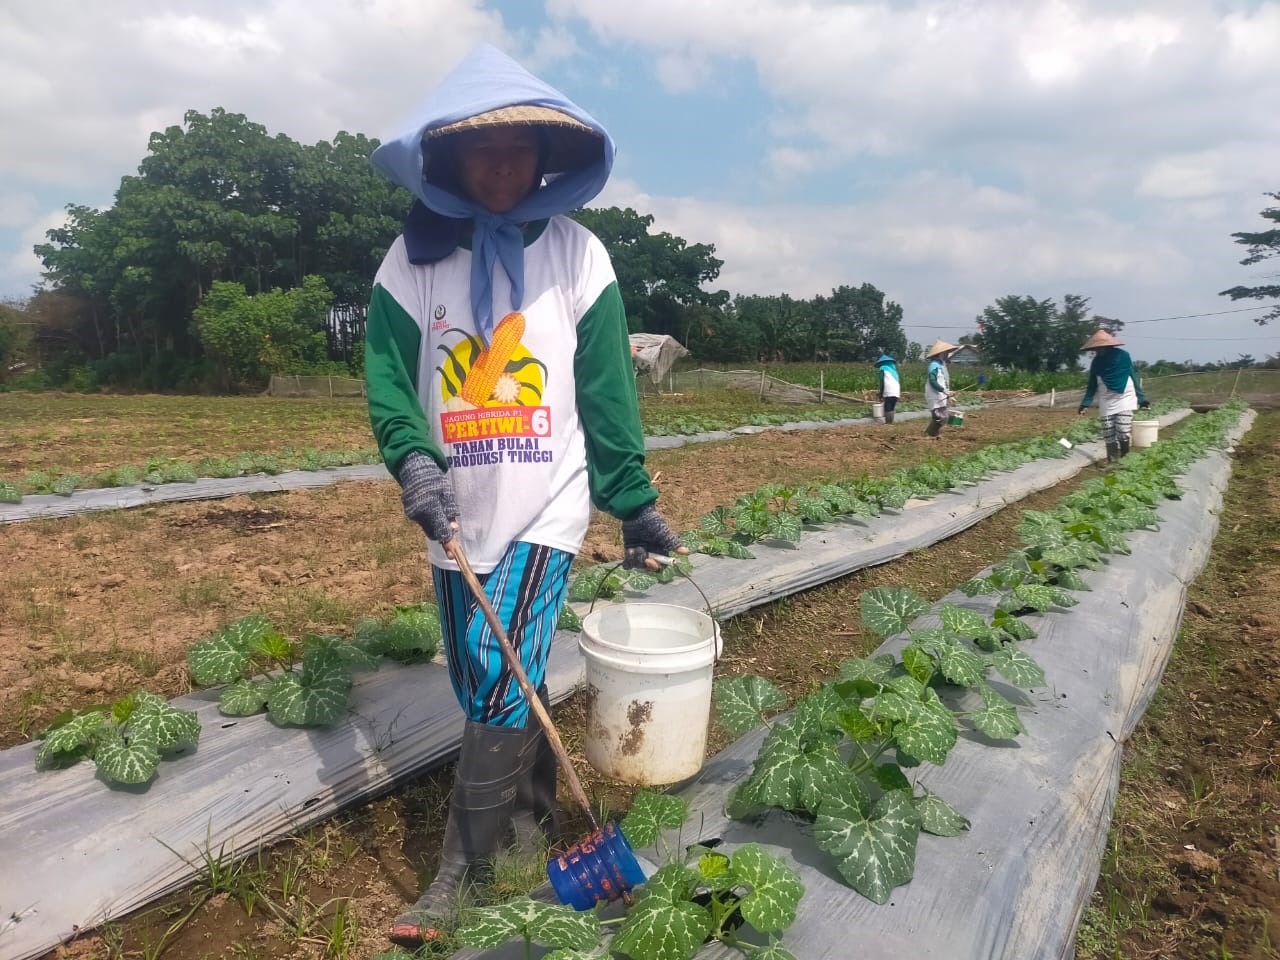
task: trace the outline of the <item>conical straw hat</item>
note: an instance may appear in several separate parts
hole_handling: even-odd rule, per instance
[[[470,130],[501,126],[533,126],[542,128],[546,133],[550,146],[545,173],[558,173],[590,165],[600,157],[604,138],[599,133],[580,121],[556,109],[528,104],[517,104],[484,112],[457,122],[427,130],[425,136],[428,141]]]
[[[925,354],[926,358],[931,358],[939,354],[959,349],[957,346],[940,339],[936,341]]]
[[[1096,332],[1079,348],[1083,351],[1093,350],[1105,347],[1114,347],[1121,346],[1124,344],[1106,330],[1101,329]]]

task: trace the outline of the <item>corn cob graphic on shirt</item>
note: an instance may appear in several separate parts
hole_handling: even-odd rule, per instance
[[[586,532],[591,504],[624,519],[657,497],[643,466],[644,453],[625,316],[610,262],[598,238],[569,218],[553,217],[526,231],[524,303],[518,311],[510,309],[510,285],[501,269],[494,272],[494,315],[503,317],[488,335],[476,328],[469,305],[470,251],[464,248],[431,265],[410,264],[401,238],[394,243],[376,277],[366,333],[366,366],[371,422],[383,456],[393,474],[409,451],[433,456],[451,478],[459,505],[464,549],[478,571],[492,570],[508,544],[518,539],[576,553]],[[432,563],[453,566],[433,542],[430,546]]]

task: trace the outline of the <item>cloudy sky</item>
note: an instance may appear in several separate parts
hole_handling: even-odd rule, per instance
[[[40,277],[32,249],[69,203],[109,206],[121,176],[135,171],[151,132],[180,122],[185,110],[224,107],[306,143],[343,129],[386,137],[475,42],[493,41],[603,121],[620,147],[613,179],[600,200],[654,214],[657,228],[715,246],[725,263],[717,285],[733,292],[811,296],[841,284],[873,283],[904,307],[908,334],[921,342],[968,332],[981,309],[1003,294],[1090,296],[1094,312],[1134,322],[1126,337],[1137,358],[1218,359],[1280,352],[1280,324],[1260,328],[1218,291],[1234,285],[1276,282],[1280,260],[1244,268],[1232,232],[1264,229],[1265,192],[1280,190],[1280,0],[973,0],[850,2],[829,0],[193,0],[5,0],[0,6],[0,296],[23,296]]]

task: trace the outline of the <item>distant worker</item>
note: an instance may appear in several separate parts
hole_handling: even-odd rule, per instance
[[[877,361],[879,372],[879,394],[883,407],[885,424],[894,424],[896,406],[901,394],[900,377],[894,359],[889,354],[882,354]]]
[[[1081,350],[1094,353],[1090,367],[1087,387],[1078,411],[1083,416],[1097,392],[1103,437],[1109,462],[1117,462],[1130,451],[1133,410],[1148,409],[1150,405],[1143,393],[1129,353],[1120,348],[1124,345],[1106,330],[1099,330],[1084,343]]]
[[[925,391],[925,398],[931,419],[926,432],[929,437],[938,437],[947,420],[949,397],[949,375],[946,363],[959,347],[938,339],[927,351],[926,358],[929,362],[927,372]]]

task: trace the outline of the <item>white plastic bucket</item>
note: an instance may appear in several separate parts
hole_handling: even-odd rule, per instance
[[[885,412],[884,405],[882,402],[872,403],[872,418],[876,420],[883,420]]]
[[[1132,424],[1132,447],[1137,448],[1147,448],[1153,445],[1158,439],[1159,421],[1154,419],[1149,420],[1135,420]]]
[[[713,669],[722,645],[717,624],[704,612],[668,604],[628,603],[601,608],[584,617],[579,644],[586,661],[586,755],[589,763],[603,775],[630,784],[659,785],[675,783],[698,773],[705,759],[707,729],[710,716]]]

